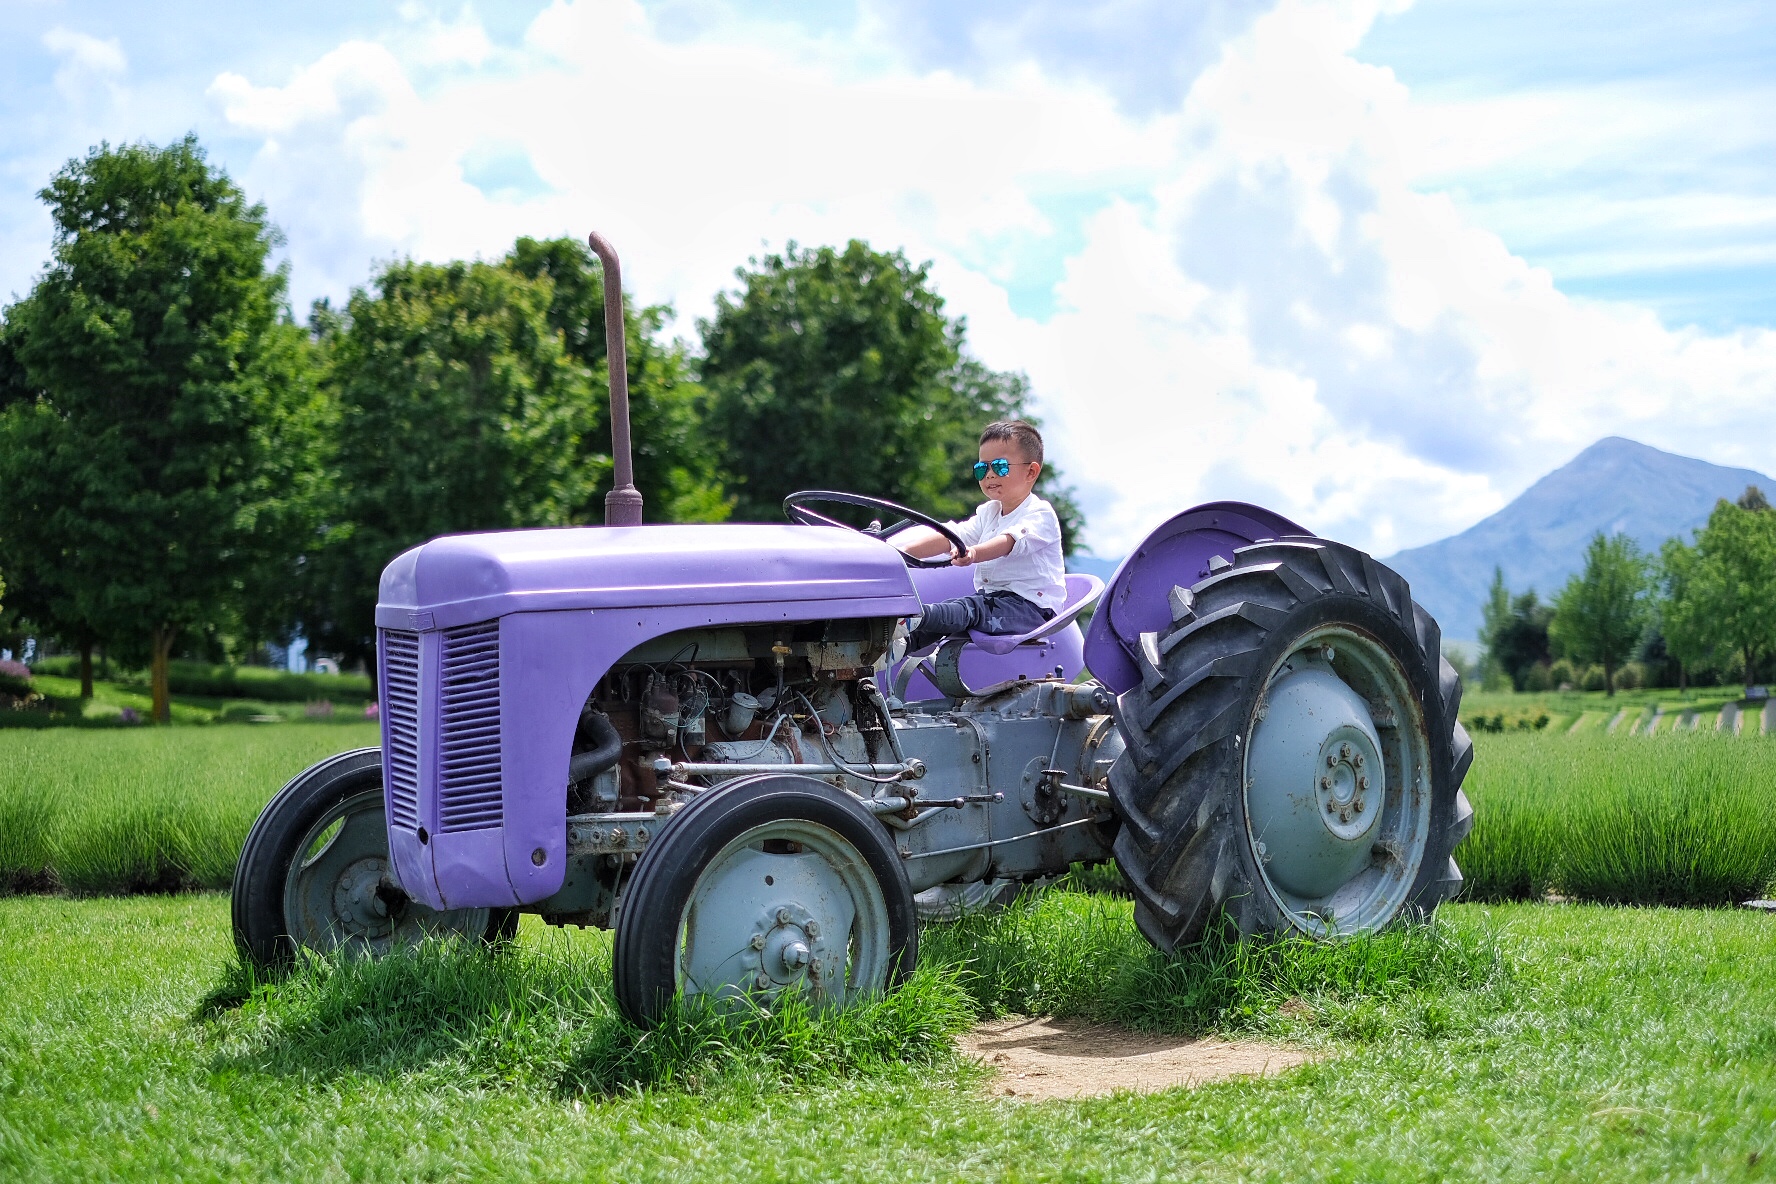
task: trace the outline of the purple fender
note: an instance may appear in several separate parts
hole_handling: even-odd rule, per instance
[[[512,906],[541,900],[561,887],[566,863],[565,791],[574,730],[583,702],[606,671],[638,644],[668,633],[696,627],[851,618],[891,618],[917,613],[920,604],[899,551],[859,533],[807,526],[722,525],[550,529],[442,537],[400,555],[384,571],[377,610],[385,788],[391,859],[404,890],[431,908]]]
[[[1208,563],[1216,554],[1230,558],[1234,550],[1262,540],[1294,536],[1314,537],[1305,528],[1269,510],[1239,502],[1211,502],[1181,512],[1156,529],[1123,561],[1110,581],[1084,638],[1084,659],[1097,680],[1120,696],[1140,681],[1137,659],[1141,633],[1166,631],[1171,625],[1169,594],[1174,585],[1189,588],[1208,576]]]

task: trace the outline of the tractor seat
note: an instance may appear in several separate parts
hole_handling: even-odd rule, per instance
[[[1022,634],[997,635],[974,631],[969,634],[970,642],[986,652],[995,655],[1004,655],[1021,645],[1037,642],[1064,628],[1098,600],[1106,586],[1097,576],[1081,573],[1070,573],[1065,576],[1067,594],[1066,601],[1056,615],[1035,629]]]
[[[1071,648],[1064,632],[1076,628],[1077,617],[1097,602],[1105,587],[1101,579],[1084,573],[1068,573],[1066,579],[1067,599],[1055,616],[1034,629],[1021,634],[998,635],[972,631],[965,637],[953,637],[909,654],[892,669],[894,698],[903,702],[920,674],[942,696],[957,700],[977,693],[963,678],[961,669],[965,654],[973,654],[974,675],[994,682],[1027,676],[1028,656],[1041,655],[1045,665]],[[972,574],[965,569],[953,568],[915,570],[913,579],[925,604],[972,591]]]
[[[1023,645],[1037,643],[1064,629],[1094,604],[1103,592],[1105,585],[1098,577],[1082,573],[1068,573],[1065,577],[1067,599],[1055,616],[1027,633],[1000,635],[971,630],[967,643],[991,655],[1003,656]],[[945,568],[917,570],[913,573],[916,587],[922,601],[927,604],[953,597],[966,595],[974,590],[973,575],[967,568]],[[933,643],[908,657],[932,653],[938,643]]]

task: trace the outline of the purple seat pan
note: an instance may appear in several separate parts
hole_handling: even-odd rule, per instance
[[[1066,601],[1054,618],[1031,630],[1021,634],[996,635],[975,631],[970,631],[970,641],[989,654],[1006,655],[1018,646],[1040,639],[1062,628],[1081,610],[1085,602],[1099,595],[1104,587],[1103,581],[1092,575],[1081,573],[1068,573],[1065,578],[1067,593]]]

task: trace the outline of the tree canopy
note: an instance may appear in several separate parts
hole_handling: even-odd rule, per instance
[[[923,265],[913,266],[901,252],[879,252],[854,239],[844,249],[789,247],[739,270],[740,291],[718,295],[714,316],[701,324],[705,356],[701,373],[710,398],[707,428],[720,443],[736,517],[753,521],[780,521],[782,497],[797,489],[822,488],[871,493],[940,515],[963,517],[982,499],[968,469],[977,454],[977,434],[989,421],[1027,416],[1028,387],[1022,376],[995,372],[965,354],[965,323],[947,316]],[[1083,517],[1051,466],[1039,491],[1056,505],[1069,549],[1078,542]]]
[[[369,290],[354,291],[341,319],[322,308],[314,323],[327,358],[327,386],[336,403],[331,499],[312,567],[307,633],[317,644],[365,658],[374,647],[374,608],[380,572],[395,554],[442,533],[571,523],[590,499],[597,475],[581,456],[592,417],[591,383],[548,319],[553,284],[486,262],[433,264],[401,260],[387,265]]]
[[[1540,601],[1534,588],[1513,596],[1505,585],[1502,569],[1495,567],[1494,578],[1482,608],[1483,622],[1479,639],[1486,652],[1487,659],[1509,678],[1515,689],[1524,690],[1529,674],[1535,666],[1548,662],[1551,656],[1549,628],[1554,609]]]
[[[314,393],[306,377],[304,337],[285,315],[285,274],[266,265],[277,238],[262,206],[249,203],[227,174],[211,166],[193,137],[168,145],[101,146],[62,169],[42,193],[56,226],[52,261],[32,292],[6,312],[6,335],[27,389],[6,408],[10,463],[37,466],[39,486],[54,489],[54,502],[35,509],[62,549],[56,564],[38,567],[37,579],[52,571],[78,616],[144,642],[152,661],[155,717],[167,719],[166,661],[176,638],[240,604],[240,590],[277,562],[280,543],[301,535],[300,472],[311,465],[305,446]]]
[[[1597,533],[1587,546],[1583,571],[1571,577],[1557,598],[1549,628],[1550,641],[1564,656],[1603,665],[1607,694],[1614,695],[1616,671],[1636,649],[1646,623],[1649,604],[1648,562],[1631,536]]]
[[[1725,661],[1735,656],[1742,662],[1747,686],[1755,681],[1760,662],[1776,651],[1776,514],[1754,486],[1736,504],[1720,499],[1692,546],[1675,539],[1668,542],[1663,552],[1664,604],[1668,648],[1686,662]]]

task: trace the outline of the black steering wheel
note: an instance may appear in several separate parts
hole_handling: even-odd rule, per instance
[[[853,530],[885,541],[892,536],[917,525],[926,526],[935,531],[959,553],[967,551],[967,545],[946,524],[923,513],[884,499],[847,492],[818,490],[794,492],[784,499],[785,513],[792,522],[805,525],[830,526]],[[808,508],[808,503],[850,505],[898,516],[897,520],[884,527],[874,522],[867,528],[857,528]],[[950,566],[953,556],[921,558],[903,552],[903,558],[910,568],[940,568]]]

